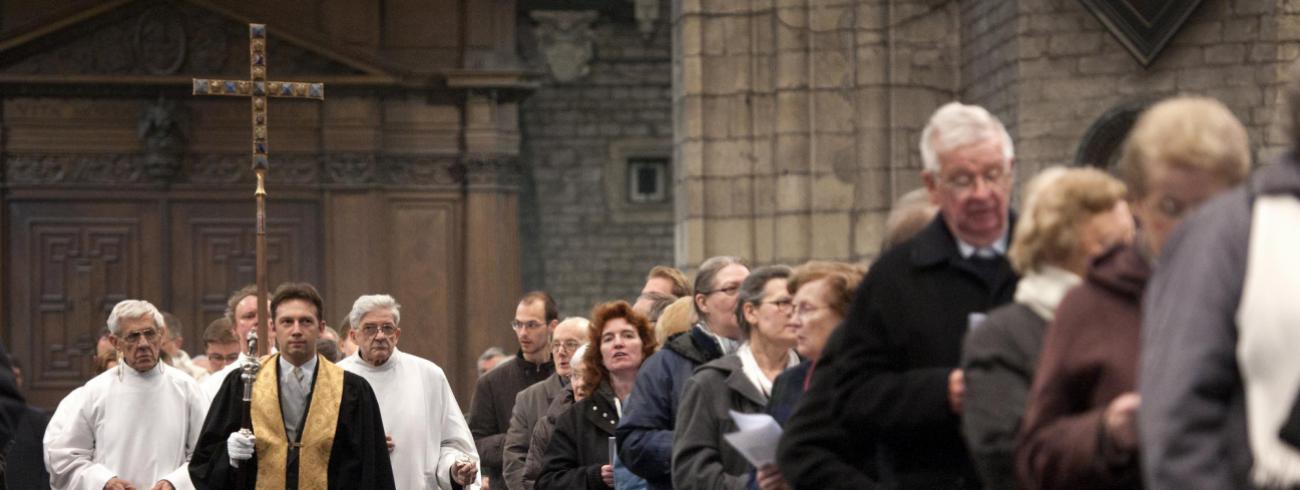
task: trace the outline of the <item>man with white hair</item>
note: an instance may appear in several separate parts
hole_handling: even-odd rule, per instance
[[[397,489],[444,489],[477,488],[478,472],[477,454],[472,435],[442,369],[432,362],[397,350],[400,335],[400,304],[390,295],[362,295],[355,302],[349,315],[350,335],[359,347],[356,353],[340,361],[339,366],[366,379],[376,393],[391,451],[390,458]]]
[[[1017,279],[1005,256],[1013,219],[1007,198],[1013,186],[1013,149],[1011,139],[998,119],[982,108],[953,102],[936,110],[921,135],[922,179],[940,213],[914,237],[884,252],[861,283],[843,325],[832,336],[814,370],[808,392],[788,424],[779,449],[779,467],[785,479],[810,488],[870,488],[876,482],[892,488],[977,488],[981,485],[959,431],[964,385],[959,365],[963,338],[970,328],[976,328],[984,312],[1011,301]]]
[[[192,377],[159,361],[164,321],[160,312],[151,303],[141,300],[124,300],[114,307],[108,319],[112,342],[123,358],[119,364],[90,380],[63,404],[55,416],[62,423],[50,425],[44,437],[45,458],[51,478],[51,487],[58,489],[115,490],[140,489],[176,489],[193,488],[187,469],[187,463],[195,447],[207,410],[207,401]]]
[[[581,317],[569,317],[558,324],[552,337],[551,349],[555,367],[555,373],[543,381],[526,388],[517,395],[509,427],[503,445],[503,477],[507,488],[511,490],[532,489],[536,480],[525,478],[524,472],[533,429],[557,395],[562,396],[569,382],[573,357],[578,348],[586,343],[590,321]]]

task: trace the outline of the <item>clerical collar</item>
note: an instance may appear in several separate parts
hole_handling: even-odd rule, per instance
[[[279,366],[281,379],[283,379],[295,366],[282,355],[279,358]],[[318,356],[312,356],[309,360],[300,366],[299,366],[303,371],[309,375],[314,372],[318,361]]]
[[[359,363],[370,370],[377,371],[382,371],[391,369],[394,364],[395,359],[399,354],[398,349],[394,346],[389,357],[384,363],[377,366],[364,358],[360,349],[356,353]]]
[[[1004,232],[1002,236],[992,244],[984,247],[978,247],[969,244],[958,238],[956,238],[960,254],[964,259],[968,259],[974,256],[981,258],[995,258],[1005,255],[1007,248],[1007,232]]]
[[[140,379],[146,381],[151,380],[162,374],[162,367],[163,363],[160,359],[154,367],[146,371],[141,372],[126,364],[125,360],[121,360],[118,365],[119,373],[119,380],[123,377],[130,379]]]

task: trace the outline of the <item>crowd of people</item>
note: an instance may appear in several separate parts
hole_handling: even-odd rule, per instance
[[[464,415],[440,366],[399,350],[402,306],[389,294],[357,297],[339,332],[323,324],[323,299],[310,284],[281,284],[269,302],[275,353],[259,361],[247,354],[246,343],[257,322],[257,296],[250,286],[231,295],[226,315],[205,328],[201,357],[181,351],[184,327],[146,301],[126,299],[112,309],[96,360],[101,374],[67,396],[49,420],[39,445],[9,445],[8,461],[32,461],[35,447],[48,474],[27,477],[57,488],[470,488],[519,489],[1054,488],[1240,488],[1300,486],[1300,364],[1290,350],[1300,339],[1300,303],[1287,300],[1300,286],[1294,254],[1300,242],[1300,166],[1291,157],[1253,171],[1247,130],[1222,103],[1205,97],[1179,96],[1156,103],[1140,115],[1122,149],[1117,176],[1094,168],[1048,167],[1026,182],[1018,211],[1011,206],[1017,171],[1013,141],[1000,120],[981,107],[952,102],[936,110],[920,137],[924,188],[904,196],[892,210],[880,257],[867,265],[816,260],[801,264],[753,266],[740,256],[717,256],[698,264],[693,280],[670,266],[653,267],[636,299],[595,304],[589,314],[562,317],[551,295],[538,291],[520,297],[511,323],[518,349],[485,351],[468,413]],[[773,460],[758,462],[724,437],[738,430],[735,414],[768,414],[783,429]]]

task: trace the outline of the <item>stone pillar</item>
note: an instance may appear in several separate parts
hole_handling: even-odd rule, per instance
[[[810,259],[863,260],[878,253],[885,215],[894,198],[919,185],[919,154],[915,140],[930,111],[953,98],[959,81],[956,59],[958,7],[921,1],[801,0],[774,2],[677,0],[674,4],[674,91],[677,204],[677,265],[691,268],[710,255],[737,254],[759,263],[798,263]]]

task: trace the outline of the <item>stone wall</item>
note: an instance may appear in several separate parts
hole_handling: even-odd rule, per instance
[[[930,109],[954,97],[957,88],[959,11],[955,2],[912,1],[820,0],[768,2],[678,0],[675,13],[674,101],[676,128],[674,142],[679,170],[677,214],[677,263],[689,266],[715,254],[739,254],[759,263],[797,263],[812,258],[856,260],[873,257],[879,249],[884,216],[894,198],[919,185],[916,137]]]
[[[1048,165],[1107,162],[1080,162],[1080,148],[1093,124],[1108,115],[1177,94],[1207,95],[1223,101],[1247,127],[1260,164],[1271,160],[1285,142],[1274,129],[1279,101],[1279,90],[1288,66],[1300,52],[1300,29],[1294,7],[1282,7],[1283,1],[1236,2],[1228,0],[1205,0],[1157,59],[1146,68],[1136,61],[1093,15],[1074,0],[1024,0],[1004,4],[1016,12],[1008,22],[1002,3],[995,9],[966,8],[963,12],[964,26],[980,26],[987,17],[1014,28],[1012,61],[996,73],[1012,71],[1013,88],[998,95],[1004,76],[987,77],[964,71],[963,93],[971,100],[988,103],[1008,124],[1015,139],[1022,178]]]
[[[602,12],[591,24],[594,52],[587,75],[567,84],[550,78],[521,105],[521,126],[524,137],[522,157],[526,174],[521,209],[524,245],[524,280],[526,289],[545,289],[557,299],[562,315],[589,315],[593,304],[613,299],[635,299],[651,266],[672,263],[673,233],[671,212],[626,217],[624,203],[610,201],[623,198],[609,189],[625,189],[607,173],[621,148],[648,149],[661,148],[664,156],[671,157],[671,77],[670,30],[666,21],[670,5],[665,0],[655,33],[647,41],[632,20]],[[521,47],[539,71],[547,69],[534,36],[527,36]],[[523,26],[520,30],[535,35],[536,26]]]

